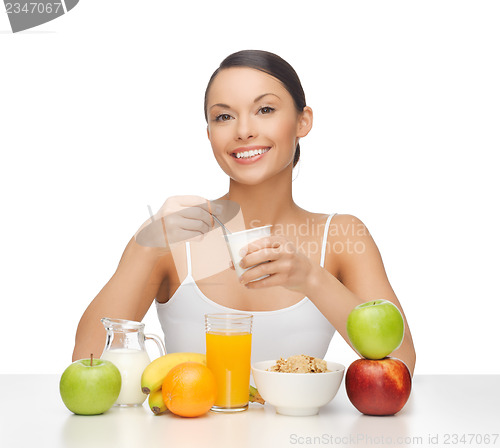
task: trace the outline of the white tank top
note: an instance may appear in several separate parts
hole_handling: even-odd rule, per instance
[[[304,354],[324,358],[335,331],[333,326],[307,297],[294,305],[274,311],[242,311],[253,315],[252,340],[252,362],[271,360],[298,354]],[[192,275],[190,246],[188,241],[186,245],[187,265],[187,275],[172,297],[165,303],[156,302],[158,317],[164,333],[167,353],[178,352],[206,353],[204,314],[242,312],[216,303],[204,295],[197,285]],[[327,218],[323,238],[320,265],[324,267],[328,230],[333,214]]]

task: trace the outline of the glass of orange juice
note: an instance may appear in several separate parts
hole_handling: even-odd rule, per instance
[[[234,412],[243,411],[248,409],[250,376],[252,315],[243,313],[205,314],[206,340],[206,350],[207,366],[215,376],[217,388],[217,395],[215,403],[211,410],[218,412]]]

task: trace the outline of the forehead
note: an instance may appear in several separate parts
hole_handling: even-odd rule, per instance
[[[241,101],[253,101],[256,97],[265,93],[272,93],[278,96],[282,99],[288,99],[293,101],[289,93],[279,80],[266,73],[256,69],[244,67],[234,67],[221,70],[214,79],[208,92],[207,99],[207,105],[209,108],[211,104],[221,103],[230,104]]]

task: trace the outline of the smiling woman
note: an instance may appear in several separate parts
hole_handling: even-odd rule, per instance
[[[112,278],[92,302],[82,318],[77,333],[74,360],[91,351],[98,354],[105,342],[99,319],[106,315],[140,321],[155,299],[168,352],[205,352],[203,316],[212,313],[243,311],[254,314],[252,361],[284,358],[301,353],[320,358],[324,357],[334,332],[338,331],[349,344],[345,325],[350,311],[361,302],[382,298],[393,302],[402,313],[405,329],[404,342],[392,354],[405,362],[413,373],[415,353],[409,327],[400,304],[388,281],[378,248],[363,223],[354,216],[308,212],[294,202],[292,192],[292,171],[300,156],[299,141],[310,132],[313,122],[312,109],[306,105],[304,92],[297,74],[289,64],[277,55],[263,51],[246,50],[236,53],[225,59],[209,80],[205,95],[204,108],[207,125],[207,135],[217,162],[229,178],[229,191],[215,202],[219,204],[227,200],[240,206],[245,228],[273,225],[271,236],[249,243],[239,266],[248,269],[239,277],[229,267],[197,282],[194,274],[200,266],[213,263],[214,255],[226,251],[223,241],[219,246],[207,246],[212,227],[211,204],[203,198],[169,197],[160,213],[165,239],[163,247],[143,247],[132,237]],[[174,202],[177,207],[175,217],[167,215]],[[195,244],[187,240],[195,236],[206,238]]]
[[[276,78],[262,71],[245,67],[230,67],[218,71],[216,76],[210,81],[206,96],[207,107],[208,137],[211,142],[214,154],[220,166],[231,179],[244,184],[259,184],[279,173],[287,177],[287,170],[296,164],[300,155],[299,139],[306,136],[312,125],[312,111],[307,105],[300,109],[293,97],[289,93],[286,85]],[[303,92],[299,99],[300,104],[305,103]],[[239,169],[239,165],[246,165],[244,170]],[[266,158],[266,163],[257,163]]]
[[[221,63],[219,68],[215,71],[210,79],[205,93],[204,110],[207,123],[209,120],[209,112],[212,120],[219,121],[231,120],[233,118],[230,113],[212,114],[212,108],[221,107],[224,113],[224,108],[231,109],[228,104],[220,103],[214,104],[208,108],[208,95],[212,87],[213,82],[222,70],[236,67],[245,68],[252,68],[268,74],[274,80],[279,81],[282,89],[286,90],[286,94],[283,96],[285,100],[290,96],[298,114],[307,111],[306,113],[311,115],[311,126],[312,124],[312,110],[306,106],[306,101],[304,92],[299,78],[293,67],[281,58],[264,51],[242,51],[229,56]],[[260,94],[252,101],[261,115],[271,114],[277,111],[272,102],[279,102],[283,99],[275,92],[272,91]],[[298,141],[295,148],[293,163],[294,168],[300,157],[300,146]],[[235,154],[239,159],[238,154],[243,151],[235,151]],[[236,86],[238,91],[241,91],[241,87]],[[257,148],[267,150],[270,148]]]

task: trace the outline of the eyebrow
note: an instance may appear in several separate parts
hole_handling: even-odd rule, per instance
[[[255,98],[253,102],[256,103],[266,96],[271,95],[276,97],[279,99],[281,98],[277,95],[273,93],[265,93]],[[209,108],[210,110],[215,107],[230,108],[230,106],[226,104],[222,103],[218,103],[213,105]]]
[[[256,98],[255,97],[254,103],[258,102],[259,101],[266,96],[271,95],[277,97],[279,99],[281,98],[277,95],[273,93],[265,93],[261,95]]]

